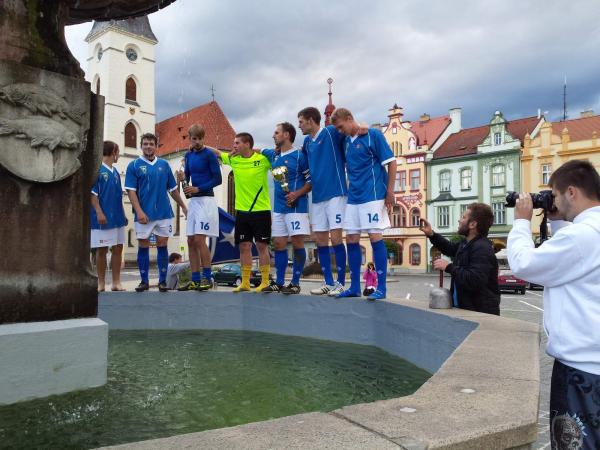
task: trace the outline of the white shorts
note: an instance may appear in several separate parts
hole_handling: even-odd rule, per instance
[[[380,233],[385,229],[390,228],[390,220],[385,205],[384,200],[378,200],[360,204],[349,204],[346,206],[344,228],[347,234],[360,234],[361,232],[374,233]]]
[[[91,248],[111,247],[116,245],[120,245],[124,244],[125,238],[125,227],[117,227],[119,228],[103,229],[91,229]]]
[[[189,236],[200,234],[215,237],[219,237],[219,218],[218,207],[214,198],[215,197],[192,197],[188,205],[188,209],[186,233]]]
[[[312,230],[316,232],[327,231],[343,228],[344,222],[345,206],[346,208],[347,197],[343,196],[338,196],[323,202],[313,203],[311,211],[311,220]]]
[[[172,233],[172,219],[162,219],[160,220],[151,221],[146,224],[142,224],[138,222],[134,222],[134,227],[136,234],[137,239],[148,239],[152,233],[157,236],[166,237],[171,237]]]
[[[299,235],[310,235],[310,227],[308,213],[272,213],[272,230],[271,237],[283,237]]]

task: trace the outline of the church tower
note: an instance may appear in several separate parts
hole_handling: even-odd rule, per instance
[[[147,132],[155,133],[155,46],[158,41],[152,30],[147,16],[122,20],[95,21],[91,30],[85,39],[88,44],[88,69],[85,77],[90,83],[94,92],[103,96],[105,100],[104,117],[104,140],[109,140],[118,144],[121,156],[116,166],[123,180],[128,163],[140,156],[139,143],[141,135]],[[125,211],[128,221],[124,251],[125,260],[134,259],[137,251],[137,243],[133,226],[133,212],[128,197],[124,196]]]
[[[128,163],[139,156],[139,139],[142,133],[155,132],[155,63],[154,48],[158,41],[152,30],[147,16],[122,20],[96,21],[85,40],[89,46],[87,80],[91,83],[93,91],[105,97],[104,140],[116,141],[121,151],[121,158],[117,165],[122,174]]]

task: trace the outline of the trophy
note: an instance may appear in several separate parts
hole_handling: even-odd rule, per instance
[[[288,180],[288,170],[287,166],[280,166],[275,168],[271,171],[274,179],[280,184],[283,190],[286,194],[290,192]],[[286,205],[292,208],[295,202],[289,203],[291,202],[286,201]]]
[[[185,159],[182,159],[181,162],[179,172],[185,174]],[[182,189],[184,189],[189,186],[189,185],[188,181],[184,178],[181,182]],[[191,195],[185,194],[186,199],[191,197]]]

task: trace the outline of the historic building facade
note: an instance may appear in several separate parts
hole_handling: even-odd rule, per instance
[[[537,192],[550,189],[548,182],[552,172],[565,162],[572,159],[585,159],[592,163],[599,172],[600,170],[600,142],[598,138],[600,134],[600,116],[595,115],[591,112],[583,112],[581,118],[563,121],[543,123],[537,136],[526,136],[524,140],[524,146],[521,159],[522,169],[522,189],[526,192]],[[539,236],[539,228],[541,221],[541,216],[535,214],[532,223],[532,230],[535,236]]]
[[[425,257],[426,239],[419,229],[419,220],[426,217],[426,204],[427,190],[425,156],[441,145],[445,137],[455,131],[461,130],[461,109],[452,109],[449,115],[433,118],[425,114],[416,122],[403,121],[403,110],[395,104],[389,111],[387,124],[382,127],[382,131],[398,162],[398,170],[394,186],[394,191],[397,205],[393,207],[390,218],[392,227],[384,232],[385,239],[397,244],[396,251],[390,254],[392,268],[400,272],[424,272],[427,267],[427,258]]]
[[[498,250],[505,247],[508,233],[511,229],[514,217],[514,211],[505,207],[505,196],[508,191],[517,191],[521,190],[520,173],[520,157],[523,140],[528,133],[532,136],[536,135],[544,119],[539,117],[532,117],[507,121],[498,110],[488,125],[466,129],[452,135],[433,153],[428,155],[427,167],[428,177],[428,216],[434,229],[447,237],[451,237],[457,233],[458,221],[470,203],[479,202],[491,204],[494,214],[494,224],[490,230],[489,236]],[[428,246],[428,264],[431,264],[432,255],[430,243]]]
[[[88,44],[88,69],[85,77],[91,84],[94,92],[103,96],[105,101],[104,120],[104,140],[111,140],[119,145],[121,156],[116,166],[124,180],[126,166],[141,154],[139,150],[139,137],[146,132],[155,132],[155,46],[158,41],[151,28],[147,16],[123,20],[113,20],[102,22],[94,22],[92,29],[85,39]],[[124,255],[127,260],[136,259],[137,243],[133,226],[133,210],[128,198],[124,194],[124,205],[128,223]]]

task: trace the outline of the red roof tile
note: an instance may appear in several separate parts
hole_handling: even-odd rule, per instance
[[[188,148],[190,144],[187,136],[188,128],[193,124],[199,124],[204,127],[206,133],[205,144],[209,146],[221,149],[231,149],[236,134],[224,113],[216,102],[209,102],[160,122],[156,124],[155,130],[159,140],[159,147],[156,153],[160,156],[168,154]]]
[[[432,147],[451,122],[449,116],[441,116],[439,117],[433,118],[426,121],[412,121],[410,130],[414,133],[417,139],[417,146],[421,146],[426,144]]]
[[[464,129],[449,136],[445,142],[434,152],[433,159],[438,159],[462,156],[470,154],[475,154],[477,151],[477,146],[480,145],[489,134],[489,125],[485,125],[479,127]],[[532,132],[540,120],[536,116],[515,120],[507,122],[507,127],[508,131],[513,137],[522,141],[525,135]]]
[[[588,140],[592,138],[592,134],[594,131],[600,136],[600,115],[595,116],[562,121],[552,123],[552,133],[560,137],[564,128],[568,129],[570,141]]]

